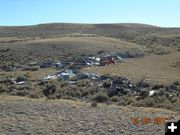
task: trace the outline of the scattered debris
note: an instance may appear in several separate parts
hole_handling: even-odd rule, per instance
[[[40,68],[48,68],[53,66],[54,62],[51,60],[47,60],[40,63]]]
[[[57,69],[61,69],[65,67],[65,64],[64,64],[60,62],[56,63],[54,65]]]
[[[22,81],[18,82],[14,81],[14,84],[18,85],[22,85],[25,84],[25,81]]]
[[[45,76],[43,80],[45,80],[55,79],[59,78],[55,75],[47,75],[46,78]]]
[[[149,96],[153,96],[155,92],[155,90],[151,90],[150,92],[149,90]]]
[[[75,71],[71,70],[66,70],[57,74],[58,78],[62,79],[64,81],[70,80],[72,78],[76,76],[76,75]]]
[[[38,62],[33,62],[29,63],[28,67],[29,66],[33,67],[34,66],[38,66]]]

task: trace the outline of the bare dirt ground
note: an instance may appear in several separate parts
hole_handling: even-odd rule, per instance
[[[48,101],[44,99],[40,99],[34,100],[23,97],[0,96],[0,134],[3,135],[48,135],[110,135],[129,135],[133,134],[142,135],[159,135],[164,134],[164,125],[155,125],[151,124],[143,125],[131,125],[131,117],[136,117],[143,118],[141,117],[153,118],[157,117],[176,118],[180,116],[174,112],[166,110],[160,109],[147,108],[127,107],[122,107],[114,105],[108,105],[98,104],[98,108],[94,108],[88,103],[81,102],[77,101],[59,100]]]

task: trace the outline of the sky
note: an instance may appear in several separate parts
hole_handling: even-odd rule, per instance
[[[0,26],[10,26],[31,25],[45,23],[141,23],[155,25],[165,27],[180,27],[180,0],[0,0]]]

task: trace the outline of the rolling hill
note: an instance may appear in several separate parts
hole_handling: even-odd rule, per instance
[[[158,62],[153,62],[153,58],[155,61],[157,55],[163,55],[164,59],[167,60],[168,65],[165,65],[168,67],[179,62],[178,57],[179,57],[180,43],[180,28],[166,28],[155,26],[143,24],[124,23],[122,24],[79,24],[57,23],[50,24],[42,24],[30,26],[0,26],[0,61],[1,59],[0,67],[3,67],[5,65],[13,65],[17,66],[24,65],[31,62],[36,61],[41,61],[46,59],[50,59],[54,60],[59,61],[66,59],[72,59],[77,58],[82,56],[95,55],[99,52],[103,51],[108,53],[112,53],[122,51],[133,53],[140,53],[145,55],[147,58],[140,60],[142,64],[150,63],[151,67],[161,67],[162,64]],[[174,81],[177,79],[176,72],[179,73],[179,69],[177,65],[177,68],[167,68],[166,73],[172,76],[168,79],[159,78],[165,80],[170,80]],[[143,76],[148,73],[153,72],[151,69],[145,68],[148,70],[139,71],[141,70],[136,70],[136,76]],[[144,67],[142,66],[137,67],[135,64],[131,64],[127,67],[133,67],[133,72],[137,68]],[[123,67],[120,66],[116,72],[124,72]],[[170,56],[178,58],[172,62]],[[129,77],[132,78],[136,78],[131,73]],[[171,53],[175,55],[165,55]],[[158,78],[155,74],[153,78]],[[154,55],[155,59],[150,55]],[[166,78],[168,76],[161,75]],[[137,61],[131,60],[135,63]],[[171,75],[173,71],[174,76]],[[102,73],[101,71],[98,73]]]
[[[139,120],[147,117],[153,120],[157,118],[166,118],[174,120],[179,119],[180,93],[179,95],[180,81],[180,28],[166,28],[144,24],[122,23],[124,24],[78,24],[56,23],[50,24],[42,24],[30,26],[0,26],[0,117],[0,134],[57,134],[89,134],[87,135],[96,134],[112,134],[116,135],[123,134],[155,134],[159,135],[164,133],[164,122],[157,126],[155,123],[134,125],[130,122],[132,117],[138,117]],[[72,80],[66,81],[60,79],[52,80],[45,80],[44,77],[60,72],[63,69],[58,69],[53,66],[45,68],[40,68],[40,63],[50,61],[54,63],[63,62],[70,62],[91,56],[99,57],[99,54],[114,54],[118,52],[123,52],[127,54],[135,54],[141,57],[136,57],[128,58],[114,64],[99,66],[85,66],[77,71],[98,75],[109,77],[104,80],[92,79],[91,78],[81,79],[73,78]],[[38,63],[37,70],[22,70],[26,67],[29,67],[30,63]],[[5,70],[11,68],[14,70]],[[18,80],[21,82],[19,85]]]

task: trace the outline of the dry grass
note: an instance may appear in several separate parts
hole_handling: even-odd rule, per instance
[[[26,101],[34,103],[41,103],[57,105],[60,104],[65,104],[73,106],[79,107],[83,106],[88,108],[91,109],[95,109],[91,107],[91,103],[85,102],[84,100],[84,102],[77,100],[76,101],[72,100],[60,99],[50,100],[46,100],[46,98],[36,99],[34,99],[26,97],[13,96],[5,95],[0,95],[0,103],[17,102],[26,102]],[[139,113],[149,113],[147,112],[156,113],[169,113],[167,114],[172,115],[172,117],[176,115],[178,116],[179,114],[176,112],[170,110],[159,108],[153,108],[149,107],[149,108],[142,107],[124,106],[118,106],[114,104],[109,105],[102,103],[98,103],[98,107],[96,109],[102,109],[107,108],[111,110],[116,109],[123,110],[128,113],[130,112],[137,111]]]
[[[40,69],[37,71],[18,71],[4,72],[0,72],[0,75],[13,76],[11,77],[15,78],[19,76],[23,76],[27,74],[31,77],[27,78],[30,80],[43,80],[41,79],[47,75],[52,74],[53,74],[57,72],[57,70],[53,68],[50,68],[46,69]]]
[[[124,76],[130,79],[138,81],[144,78],[146,78],[146,81],[153,83],[160,83],[167,84],[171,83],[175,81],[180,81],[180,77],[179,79],[180,73],[180,68],[178,67],[173,67],[174,63],[178,62],[180,57],[180,53],[178,52],[170,54],[160,56],[156,55],[150,56],[146,56],[143,58],[139,58],[128,60],[123,63],[112,65],[101,67],[93,67],[85,69],[85,71],[98,73],[100,74],[104,74],[109,73],[113,75],[117,75]]]
[[[71,47],[72,50],[76,49],[76,51],[77,53],[84,50],[88,52],[88,51],[93,52],[97,52],[100,50],[112,52],[113,51],[117,51],[118,49],[124,51],[145,51],[146,49],[146,48],[133,43],[129,43],[115,38],[109,37],[98,36],[92,37],[87,36],[87,34],[79,34],[82,35],[78,37],[74,36],[76,37],[72,36],[75,34],[70,34],[72,35],[57,38],[41,39],[29,40],[27,41],[17,42],[5,45],[8,47],[8,46],[12,48],[24,48],[25,46],[30,47],[30,46],[35,47],[33,46],[39,45],[39,47],[47,47],[44,45],[57,45],[57,47],[66,49],[66,47]],[[58,50],[61,51],[63,50]],[[67,51],[69,50],[64,50]]]
[[[136,107],[129,107],[131,106],[124,107],[113,105],[98,104],[98,107],[96,108],[91,107],[90,103],[81,102],[77,101],[59,100],[48,101],[44,99],[32,99],[21,97],[4,96],[0,96],[0,106],[3,110],[0,110],[0,127],[0,134],[37,134],[60,134],[67,135],[78,134],[76,135],[85,134],[91,135],[94,134],[99,134],[101,133],[118,135],[121,134],[147,134],[149,133],[157,135],[164,133],[164,125],[140,125],[136,126],[131,124],[131,117],[145,118],[143,117],[150,118],[162,117],[165,118],[178,118],[180,115],[172,111],[161,109],[148,108]]]

